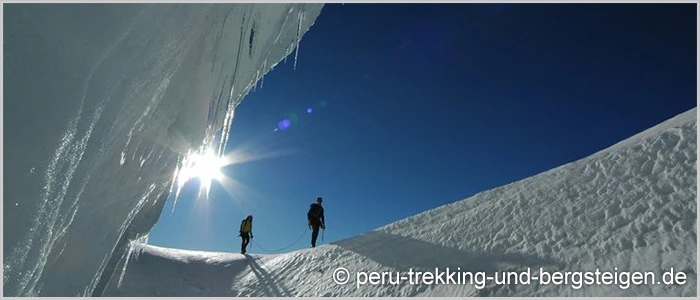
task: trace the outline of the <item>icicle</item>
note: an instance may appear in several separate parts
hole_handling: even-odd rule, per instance
[[[176,188],[176,191],[174,199],[173,206],[171,213],[172,214],[174,214],[175,208],[177,203],[184,184],[184,183],[181,178],[181,171],[185,166],[187,162],[187,157],[189,157],[190,153],[188,153],[186,157],[182,159],[178,165],[178,166],[175,171],[174,182],[173,186]]]
[[[253,92],[255,92],[259,81],[260,81],[260,71],[259,69],[256,73],[256,77],[255,82],[253,86]]]
[[[235,109],[235,103],[232,101],[230,101],[226,111],[224,126],[222,131],[220,148],[219,155],[222,156],[226,146],[228,142],[230,129],[234,115]],[[232,99],[232,95],[231,97],[228,99]],[[239,97],[240,99],[240,94]]]
[[[261,81],[260,86],[261,90],[263,88],[264,84],[264,79],[265,75],[263,74],[260,80]],[[267,59],[265,59],[263,65],[263,73],[265,73],[267,71],[266,67],[267,63]]]
[[[299,13],[299,20],[297,34],[296,41],[296,45],[294,63],[294,68],[292,69],[296,70],[296,68],[298,56],[300,42],[302,25],[304,17],[303,12],[304,11],[300,12]]]
[[[126,273],[127,265],[128,267],[130,257],[133,250],[132,246],[130,244],[128,252],[127,251],[126,256],[124,264],[122,268],[117,287],[120,288],[125,274]]]
[[[147,234],[137,239],[135,244],[134,259],[137,260],[147,244],[148,244],[148,241],[149,235]]]
[[[233,100],[233,94],[235,86],[236,85],[232,85],[229,94],[226,112],[224,116],[224,122],[220,139],[219,149],[218,154],[219,156],[223,155],[227,141],[228,141],[228,135],[230,126],[233,116],[233,112],[234,108],[232,98]]]
[[[260,81],[261,77],[261,74],[259,69],[256,73],[256,77],[257,77],[256,81],[256,85],[258,85]]]
[[[177,177],[179,173],[179,165],[177,165],[176,168],[170,188],[168,194],[172,194],[172,193],[176,186],[177,181]],[[160,160],[160,157],[159,158]]]
[[[122,283],[129,263],[133,254],[134,259],[137,260],[148,240],[148,235],[145,235],[138,238],[129,242],[129,248],[127,252],[124,264],[120,275],[117,287],[120,288]]]
[[[171,211],[171,215],[174,215],[175,208],[179,198],[180,193],[182,189],[182,187],[178,185],[176,192],[176,194],[174,198],[173,206]]]

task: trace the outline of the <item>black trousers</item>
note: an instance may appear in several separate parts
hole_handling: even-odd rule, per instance
[[[314,247],[315,247],[317,239],[319,232],[320,226],[321,226],[320,222],[311,222],[312,229],[312,233],[311,246]]]
[[[249,233],[241,233],[242,242],[241,249],[241,253],[245,254],[246,252],[246,248],[250,241],[250,237]]]

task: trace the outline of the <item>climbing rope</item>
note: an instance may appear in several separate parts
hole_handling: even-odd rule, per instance
[[[297,242],[303,238],[309,230],[307,227],[302,234],[293,242],[289,245],[288,246],[277,249],[272,250],[268,250],[258,244],[256,244],[254,239],[251,239],[251,246],[254,246],[265,252],[268,252],[268,254],[274,254],[279,253],[279,252],[290,248],[297,244]]]

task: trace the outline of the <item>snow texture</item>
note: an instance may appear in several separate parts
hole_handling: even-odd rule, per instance
[[[697,185],[696,164],[697,152],[696,109],[692,109],[615,145],[590,156],[534,176],[399,221],[355,237],[314,248],[277,255],[250,255],[198,252],[145,246],[140,257],[130,261],[120,286],[112,280],[105,294],[111,296],[695,296],[697,276],[696,261],[696,211]],[[412,285],[405,281],[401,284],[368,285],[357,287],[353,271],[387,271],[430,270],[447,267],[475,272],[524,271],[529,267],[538,275],[540,267],[546,272],[620,271],[656,272],[658,280],[665,271],[683,272],[687,275],[686,284],[668,285],[661,284],[629,285],[626,289],[616,285],[586,285],[576,290],[571,285],[509,284],[499,285],[491,281],[481,288],[474,285]],[[341,266],[351,271],[350,283],[341,286],[333,281],[332,272]]]
[[[122,273],[117,267],[120,261],[137,258],[141,250],[133,241],[144,241],[156,221],[171,190],[177,168],[186,154],[205,145],[221,151],[225,145],[235,108],[256,83],[280,61],[292,53],[320,13],[323,4],[4,4],[4,147],[3,296],[100,296],[110,281],[117,281]]]

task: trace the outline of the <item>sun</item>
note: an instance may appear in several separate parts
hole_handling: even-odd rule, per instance
[[[179,171],[177,180],[180,188],[189,180],[197,178],[200,182],[200,195],[203,191],[207,198],[213,181],[221,181],[224,177],[221,168],[227,164],[227,159],[216,155],[212,150],[205,150],[192,153],[185,158]]]
[[[171,193],[174,192],[173,213],[181,193],[186,183],[193,179],[199,180],[199,188],[198,199],[203,200],[209,199],[211,188],[214,180],[230,195],[236,192],[234,189],[245,188],[234,179],[223,173],[222,169],[228,166],[265,159],[269,159],[294,154],[294,150],[284,149],[280,149],[272,151],[264,151],[264,149],[257,149],[256,145],[243,146],[233,149],[226,154],[218,154],[211,145],[203,146],[196,150],[191,150],[185,154],[175,170],[171,187]]]

